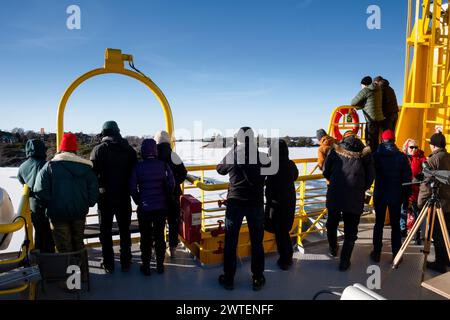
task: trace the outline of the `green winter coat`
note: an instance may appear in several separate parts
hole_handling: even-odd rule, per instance
[[[40,214],[45,215],[45,209],[42,205],[36,198],[34,194],[33,190],[35,183],[36,178],[39,172],[46,163],[46,148],[44,142],[38,139],[33,139],[27,141],[25,149],[27,158],[28,158],[19,168],[18,175],[17,177],[20,183],[23,185],[27,184],[29,188],[30,192],[30,208],[33,214]]]
[[[39,199],[45,202],[47,209],[47,215],[52,221],[63,222],[84,219],[88,213],[89,207],[93,207],[96,204],[98,196],[98,185],[97,178],[92,169],[92,162],[84,159],[72,153],[64,152],[56,155],[53,160],[47,163],[38,174],[34,188],[34,192]]]
[[[383,114],[382,103],[382,91],[380,87],[374,84],[372,84],[364,88],[360,91],[356,97],[352,100],[351,105],[356,107],[358,109],[362,109],[365,116],[367,122],[383,121],[385,118]]]

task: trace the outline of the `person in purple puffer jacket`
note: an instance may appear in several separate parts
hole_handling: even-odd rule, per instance
[[[141,236],[140,246],[142,263],[141,268],[141,272],[145,275],[150,275],[150,262],[154,237],[157,265],[157,273],[164,273],[164,263],[166,247],[164,236],[164,230],[168,207],[175,184],[173,174],[169,166],[157,159],[157,148],[155,140],[151,139],[146,139],[142,142],[141,151],[141,155],[143,159],[134,168],[130,180],[130,193],[137,206],[138,219]]]

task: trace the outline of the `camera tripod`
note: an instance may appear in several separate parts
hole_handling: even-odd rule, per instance
[[[424,258],[421,280],[423,283],[426,266],[427,258],[430,252],[435,223],[437,216],[441,229],[447,253],[450,259],[450,242],[443,211],[438,195],[439,188],[439,184],[435,179],[431,179],[430,187],[431,185],[432,194],[431,198],[427,201],[420,213],[414,225],[395,258],[393,263],[393,267],[395,270],[398,266],[406,249],[419,229],[423,221],[426,221],[426,226],[423,252]],[[416,182],[411,184],[417,184]]]

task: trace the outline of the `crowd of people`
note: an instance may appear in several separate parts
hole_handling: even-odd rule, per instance
[[[97,204],[98,210],[103,260],[103,267],[107,273],[113,273],[115,269],[113,245],[113,219],[116,219],[120,237],[120,262],[123,273],[129,271],[132,259],[130,230],[132,211],[131,198],[136,203],[139,228],[141,235],[141,270],[143,274],[150,275],[150,260],[154,246],[156,256],[158,273],[163,273],[166,248],[164,229],[168,222],[170,254],[174,256],[178,241],[178,228],[180,213],[179,198],[181,193],[180,184],[186,179],[187,171],[178,155],[172,151],[169,134],[164,131],[156,132],[155,139],[144,139],[141,148],[142,161],[138,161],[138,154],[121,135],[116,121],[108,121],[102,126],[102,142],[93,149],[89,161],[76,155],[78,149],[76,136],[70,132],[63,135],[58,153],[50,161],[46,162],[46,147],[42,140],[36,139],[28,141],[26,145],[27,160],[20,166],[18,176],[20,182],[30,187],[30,205],[32,221],[35,229],[35,248],[44,253],[54,253],[55,249],[61,253],[78,252],[84,248],[84,232],[89,208]]]
[[[327,232],[330,253],[333,257],[338,255],[337,229],[340,221],[344,220],[344,240],[341,252],[339,269],[345,271],[351,266],[351,256],[358,233],[358,226],[366,201],[366,193],[374,183],[373,200],[376,218],[373,233],[373,249],[369,257],[376,263],[380,263],[383,243],[383,232],[388,211],[391,230],[391,246],[394,259],[402,246],[402,236],[406,237],[408,228],[415,220],[431,195],[430,186],[425,183],[409,185],[409,183],[423,180],[423,164],[427,162],[431,170],[448,170],[450,166],[450,155],[446,152],[446,138],[439,130],[429,138],[432,154],[427,158],[414,139],[406,139],[401,152],[396,144],[395,129],[399,111],[395,94],[388,81],[379,76],[373,80],[369,75],[361,80],[362,89],[352,101],[352,105],[362,110],[367,122],[365,134],[366,147],[353,131],[346,132],[340,142],[327,135],[323,129],[317,130],[317,137],[320,142],[320,147],[318,152],[319,166],[328,182],[326,206],[328,211]],[[447,271],[449,260],[439,223],[435,224],[433,236],[436,258],[434,262],[427,262],[427,268],[443,273]],[[439,194],[447,225],[450,226],[450,186],[440,185]],[[415,236],[416,243],[421,245],[427,227],[423,224]]]
[[[131,199],[137,204],[137,213],[141,238],[141,273],[151,275],[150,260],[155,249],[157,273],[163,273],[166,248],[164,229],[168,222],[170,254],[174,256],[178,241],[178,228],[180,213],[181,184],[186,178],[187,172],[181,160],[171,149],[171,138],[167,132],[159,131],[153,139],[145,139],[142,143],[139,162],[137,153],[121,135],[117,122],[109,121],[102,126],[102,142],[93,150],[89,161],[76,155],[77,143],[75,135],[68,133],[64,135],[57,155],[49,162],[45,161],[45,146],[41,140],[30,140],[26,145],[27,161],[19,168],[19,181],[31,187],[30,204],[36,239],[36,249],[46,252],[74,252],[82,249],[85,224],[89,208],[98,203],[100,230],[104,269],[111,274],[115,269],[112,235],[113,219],[116,218],[120,235],[120,261],[122,271],[127,272],[132,264],[130,227],[132,210]],[[365,135],[366,144],[352,131],[345,132],[341,141],[331,137],[322,128],[316,132],[319,142],[318,165],[327,181],[326,205],[328,216],[326,224],[330,255],[337,257],[340,251],[339,269],[344,272],[350,267],[352,253],[358,237],[358,227],[367,200],[366,193],[374,184],[373,197],[376,219],[373,234],[373,249],[369,258],[380,263],[386,214],[388,209],[391,228],[392,253],[394,257],[399,251],[410,217],[415,218],[430,196],[430,187],[426,185],[405,187],[405,183],[420,179],[424,161],[434,170],[450,170],[450,156],[447,152],[445,136],[439,132],[430,138],[431,156],[427,159],[416,141],[409,139],[404,143],[402,152],[396,145],[395,128],[399,112],[395,92],[383,77],[365,77],[361,82],[362,88],[351,104],[362,110],[367,122]],[[272,141],[268,154],[259,152],[252,128],[244,127],[237,132],[234,146],[217,166],[217,173],[230,176],[226,206],[224,261],[223,271],[218,280],[225,289],[233,290],[237,264],[237,248],[242,221],[246,217],[251,243],[251,266],[253,290],[259,290],[265,285],[263,240],[265,231],[274,233],[279,254],[278,265],[283,270],[288,270],[293,262],[293,246],[290,235],[296,210],[296,182],[299,173],[295,163],[289,159],[288,143],[280,139]],[[427,264],[430,269],[445,273],[449,262],[440,228],[436,225],[434,237],[436,260]],[[440,195],[448,226],[450,219],[450,186],[441,186]],[[342,219],[344,223],[344,244],[339,248],[337,230]],[[278,162],[278,169],[275,175],[264,174],[264,168]],[[424,230],[417,232],[416,241],[420,244]]]

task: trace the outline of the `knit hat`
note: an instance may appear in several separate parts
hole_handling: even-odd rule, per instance
[[[326,131],[324,129],[320,129],[316,131],[316,136],[319,142],[320,141],[321,141],[322,138],[327,135]]]
[[[237,133],[236,136],[238,142],[242,143],[246,143],[247,138],[247,136],[249,140],[247,141],[250,143],[254,143],[254,131],[249,127],[241,127]]]
[[[156,143],[154,139],[144,139],[141,146],[141,154],[144,160],[145,159],[152,158],[156,158],[157,156],[157,148]]]
[[[154,135],[154,140],[155,140],[157,144],[168,143],[170,144],[171,143],[171,139],[169,135],[166,131],[161,130],[161,131],[156,132],[155,137]]]
[[[372,78],[369,76],[364,77],[361,81],[361,84],[367,86],[371,85],[372,83]]]
[[[392,130],[385,130],[382,134],[382,139],[383,141],[390,140],[395,140],[395,132]]]
[[[66,133],[65,135],[64,133],[60,146],[60,151],[75,152],[78,150],[77,145],[77,139],[75,134],[71,133]]]
[[[430,139],[430,145],[432,145],[439,148],[445,148],[446,146],[446,140],[445,136],[442,133],[438,132],[440,133],[433,134]]]
[[[108,132],[118,134],[120,133],[120,130],[117,123],[114,121],[108,121],[104,123],[102,129],[102,133]]]

